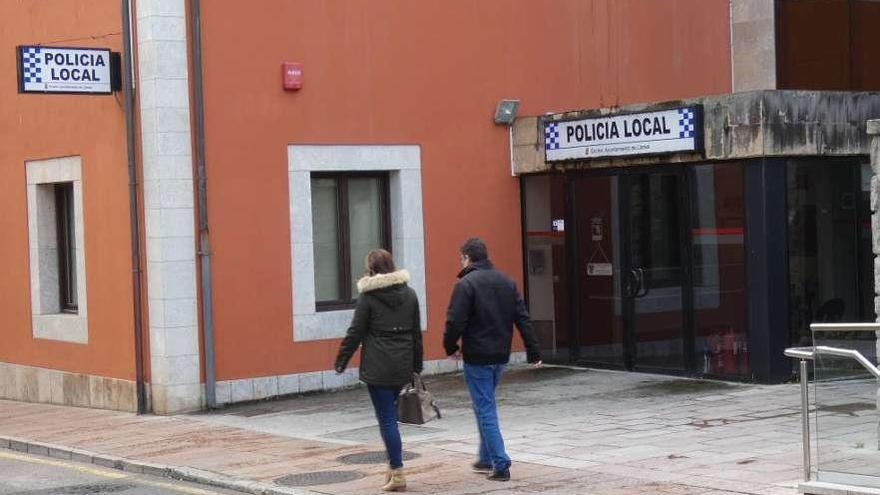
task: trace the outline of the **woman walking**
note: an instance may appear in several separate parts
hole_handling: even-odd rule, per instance
[[[407,270],[396,270],[391,254],[387,250],[377,249],[367,255],[365,261],[367,275],[358,281],[357,286],[360,293],[351,325],[340,347],[335,364],[336,373],[342,373],[356,350],[362,346],[359,376],[361,381],[367,384],[389,461],[389,468],[382,489],[386,491],[403,491],[406,485],[403,469],[401,440],[397,422],[397,397],[403,386],[411,381],[413,373],[421,373],[423,365],[423,350],[418,299],[414,290],[407,285],[410,279]]]

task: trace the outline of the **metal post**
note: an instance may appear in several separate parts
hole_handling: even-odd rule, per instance
[[[808,383],[809,379],[808,374],[808,365],[807,360],[801,358],[800,363],[801,398],[802,418],[802,432],[803,454],[804,481],[809,481],[811,477],[810,431],[809,422],[809,406]]]
[[[208,217],[205,152],[204,96],[203,91],[201,15],[200,0],[191,0],[193,97],[196,171],[197,177],[197,195],[199,222],[199,247],[198,252],[200,263],[201,300],[203,331],[203,348],[205,355],[205,396],[207,409],[216,408],[216,378],[211,262],[211,255]]]
[[[142,309],[141,260],[138,194],[137,148],[134,103],[134,82],[133,60],[134,56],[132,31],[131,0],[121,0],[123,38],[123,91],[126,134],[129,186],[129,212],[131,244],[132,289],[135,371],[137,414],[146,414],[148,407],[144,368],[144,343]]]

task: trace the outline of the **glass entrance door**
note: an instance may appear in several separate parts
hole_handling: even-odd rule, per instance
[[[573,357],[588,364],[597,364],[618,367],[626,367],[626,348],[628,341],[624,315],[628,301],[623,297],[624,289],[629,293],[633,288],[628,285],[624,288],[624,283],[630,283],[621,261],[624,243],[621,234],[619,200],[621,177],[602,175],[577,178],[574,182],[574,209],[577,250],[576,258],[577,262],[573,274],[576,278],[577,287],[575,304],[578,324],[573,326]]]
[[[587,176],[575,179],[574,191],[578,268],[578,323],[575,344],[579,361],[636,369],[682,371],[687,369],[685,348],[684,301],[686,249],[683,240],[687,194],[683,175],[676,171],[632,174]]]
[[[624,264],[623,296],[626,302],[629,341],[627,363],[630,368],[656,369],[682,371],[686,370],[683,307],[684,267],[683,222],[687,221],[683,214],[685,189],[682,175],[678,173],[652,173],[621,177],[621,207],[624,219],[622,233],[627,240],[623,258]]]

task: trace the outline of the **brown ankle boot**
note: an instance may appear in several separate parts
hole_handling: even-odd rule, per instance
[[[391,469],[385,477],[390,477],[388,481],[382,488],[382,490],[387,491],[404,491],[406,487],[406,482],[403,470],[403,468]]]

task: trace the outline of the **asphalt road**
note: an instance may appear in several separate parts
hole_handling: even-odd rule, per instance
[[[0,495],[99,495],[108,494],[131,495],[236,495],[239,493],[172,480],[123,472],[92,465],[31,455],[0,449]]]

